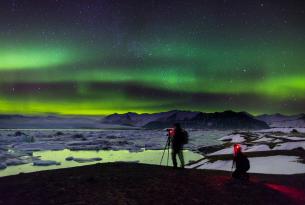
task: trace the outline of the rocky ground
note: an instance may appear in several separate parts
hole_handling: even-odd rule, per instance
[[[23,204],[123,204],[232,204],[274,204],[278,205],[283,204],[305,204],[305,175],[291,175],[287,176],[273,175],[266,175],[252,174],[249,183],[235,182],[231,180],[229,172],[191,169],[185,170],[175,170],[169,167],[163,167],[150,165],[127,163],[113,163],[109,164],[103,164],[31,173],[0,178],[0,204],[10,205]]]

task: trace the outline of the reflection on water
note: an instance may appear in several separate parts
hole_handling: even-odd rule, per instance
[[[34,152],[32,156],[39,156],[41,160],[53,160],[61,163],[61,165],[41,166],[33,166],[31,162],[31,164],[27,164],[14,166],[10,166],[3,170],[0,170],[0,176],[4,176],[13,175],[23,172],[23,173],[54,169],[80,166],[98,163],[115,162],[121,161],[128,162],[136,162],[150,164],[154,164],[159,165],[163,150],[147,150],[140,152],[131,152],[127,150],[123,150],[91,151],[73,151],[66,149],[65,150],[55,151],[44,151]],[[94,158],[98,157],[102,158],[102,161],[96,162],[92,162],[80,163],[73,161],[66,161],[66,158],[71,156],[75,158]],[[184,151],[185,163],[192,161],[198,160],[203,157],[199,154],[186,150]],[[167,153],[166,151],[162,164],[166,166],[167,157]],[[169,155],[169,165],[172,166],[171,160]]]

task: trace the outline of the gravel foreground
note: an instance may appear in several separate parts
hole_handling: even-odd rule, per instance
[[[10,205],[43,204],[73,204],[77,205],[94,204],[212,204],[232,204],[236,205],[243,204],[286,204],[305,204],[305,174],[297,175],[272,175],[252,174],[249,183],[232,181],[229,172],[191,169],[185,170],[175,170],[170,167],[162,167],[158,166],[132,163],[106,163],[72,168],[44,171],[0,178],[0,204]]]

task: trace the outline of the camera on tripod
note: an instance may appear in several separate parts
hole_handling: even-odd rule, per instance
[[[169,157],[170,143],[172,138],[173,140],[172,136],[173,138],[175,134],[175,129],[173,128],[167,128],[163,130],[167,132],[167,141],[165,145],[161,159],[160,164],[161,166],[163,158],[166,151],[167,149],[167,167],[168,165]]]
[[[175,129],[173,128],[167,128],[166,130],[167,132],[167,136],[170,137],[174,137],[175,133]]]

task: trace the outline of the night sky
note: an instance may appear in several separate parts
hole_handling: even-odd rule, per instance
[[[253,114],[276,113],[292,114],[305,112],[305,1],[253,0],[183,0],[102,0],[98,1],[82,0],[1,0],[0,5],[0,114],[44,114],[48,113],[86,115],[99,115],[132,111],[141,113],[146,112],[156,112],[177,109],[211,112],[228,110],[245,111]]]

